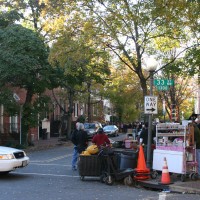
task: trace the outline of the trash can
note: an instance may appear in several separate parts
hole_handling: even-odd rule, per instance
[[[131,153],[127,154],[121,153],[120,158],[120,169],[123,170],[129,168],[135,169],[137,167],[137,163],[138,153]]]

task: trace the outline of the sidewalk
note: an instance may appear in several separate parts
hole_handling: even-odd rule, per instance
[[[159,176],[155,179],[151,179],[142,181],[138,181],[137,184],[143,187],[161,190],[169,192],[186,193],[200,194],[200,177],[197,181],[189,179],[191,178],[186,178],[186,180],[185,182],[181,182],[180,177],[177,176],[177,174],[171,174],[170,177],[172,183],[168,185],[163,185],[159,183],[161,176],[162,175],[157,175]],[[29,152],[34,151],[38,151],[63,145],[66,146],[73,146],[71,142],[72,141],[66,141],[57,137],[52,137],[52,138],[44,140],[34,141],[34,146],[31,146],[29,147],[24,151]]]
[[[51,148],[58,146],[65,145],[63,146],[68,146],[72,145],[71,141],[64,140],[63,138],[56,137],[52,137],[49,139],[42,140],[44,139],[42,139],[34,141],[34,145],[33,146],[29,146],[26,150],[25,148],[25,152],[38,151],[46,149]]]

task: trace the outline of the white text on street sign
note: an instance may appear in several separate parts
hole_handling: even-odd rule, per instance
[[[172,79],[154,79],[154,85],[157,86],[173,86],[174,84],[174,80]]]
[[[145,114],[156,114],[158,113],[157,106],[157,96],[145,96],[144,111]]]
[[[162,86],[164,85],[158,85],[156,86],[157,90],[161,91],[159,90],[169,90],[169,86],[168,85]]]

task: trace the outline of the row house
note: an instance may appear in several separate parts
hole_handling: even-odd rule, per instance
[[[38,121],[38,126],[30,129],[31,141],[34,143],[35,140],[46,139],[53,137],[58,137],[62,135],[64,136],[67,125],[67,120],[63,118],[64,112],[56,102],[52,95],[52,91],[47,91],[46,94],[51,97],[51,101],[50,105],[52,108],[50,113],[46,112],[44,114],[44,118]],[[13,91],[13,96],[15,100],[19,103],[21,109],[19,115],[11,116],[5,115],[4,108],[3,104],[0,107],[0,135],[1,133],[0,141],[0,145],[4,145],[19,144],[21,143],[20,139],[21,135],[21,117],[24,101],[25,103],[26,91],[22,89],[16,89],[16,87]],[[101,100],[96,103],[92,103],[90,107],[91,107],[91,121],[98,121],[104,123],[106,118],[104,112],[104,102],[105,101]],[[75,101],[73,105],[72,120],[73,125],[80,116],[84,116],[87,122],[88,118],[88,106],[86,103],[82,103]],[[50,132],[48,137],[44,138],[44,129],[43,125],[46,120],[48,120],[50,125]],[[62,99],[58,97],[57,102],[64,108],[67,113],[68,110],[68,104],[62,101]],[[39,115],[38,118],[39,120]]]

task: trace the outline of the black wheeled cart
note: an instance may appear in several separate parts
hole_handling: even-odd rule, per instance
[[[102,171],[101,176],[100,178],[101,182],[105,183],[108,185],[113,185],[114,182],[117,181],[123,180],[125,185],[131,186],[133,183],[133,179],[135,172],[136,171],[132,168],[130,168],[120,169],[121,164],[120,166],[119,159],[121,163],[121,154],[119,154],[106,148],[105,148],[101,150],[99,154],[101,156],[102,160]]]
[[[102,161],[98,155],[87,155],[89,156],[84,155],[80,155],[79,157],[78,164],[78,169],[81,181],[82,180],[84,180],[86,176],[91,177],[100,177],[101,175],[101,166]]]
[[[81,180],[85,180],[85,177],[99,177],[99,178],[102,183],[106,183],[108,185],[112,185],[115,181],[124,180],[125,185],[131,185],[133,184],[133,180],[134,174],[135,172],[133,168],[120,169],[120,154],[115,152],[114,152],[112,148],[106,148],[108,147],[101,149],[98,155],[90,155],[88,156],[84,155],[80,155],[79,158],[78,165],[78,169],[80,177]]]

